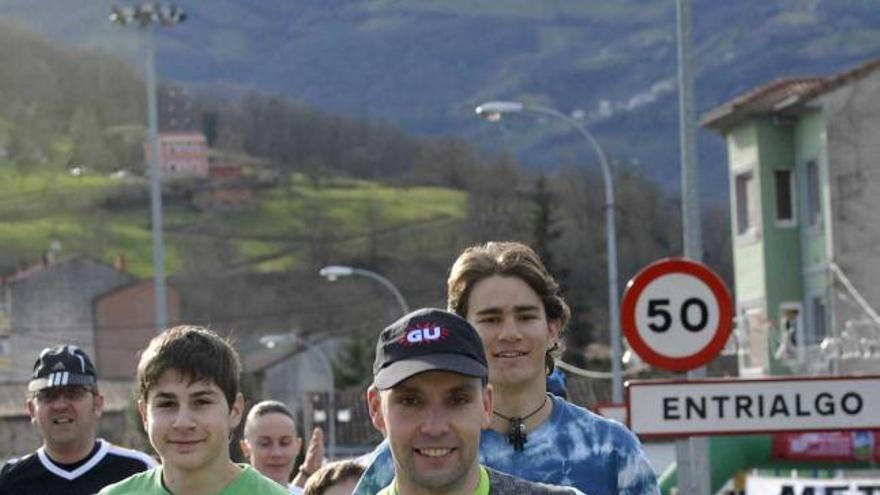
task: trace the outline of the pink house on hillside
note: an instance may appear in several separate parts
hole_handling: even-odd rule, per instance
[[[160,169],[163,177],[193,177],[204,178],[209,177],[208,148],[205,136],[199,132],[168,132],[159,134],[160,158]]]

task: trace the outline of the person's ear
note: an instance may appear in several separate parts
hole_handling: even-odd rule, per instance
[[[144,399],[139,399],[137,405],[144,429],[149,432],[148,426],[147,413],[147,403]]]
[[[28,415],[32,424],[36,424],[37,418],[37,410],[35,403],[36,399],[32,397],[26,398],[26,406]]]
[[[379,390],[372,384],[367,391],[367,399],[369,412],[371,420],[375,428],[380,431],[384,435],[386,435],[386,430],[384,416],[382,411],[381,394]]]
[[[555,346],[559,343],[562,325],[560,321],[556,319],[551,319],[553,320],[548,320],[548,330],[550,334],[548,350],[552,349]]]
[[[94,392],[93,405],[94,410],[97,418],[101,418],[103,413],[103,409],[105,404],[105,400],[104,396],[96,391]]]
[[[239,443],[240,449],[244,457],[250,462],[251,452],[251,447],[249,443],[246,438],[242,438]]]
[[[486,384],[482,389],[483,408],[482,429],[486,429],[490,427],[493,412],[494,402],[494,387],[490,384]]]
[[[234,430],[238,426],[241,421],[243,415],[244,405],[244,399],[243,394],[239,392],[236,396],[233,402],[230,407],[230,417],[229,415],[230,423],[230,431]]]

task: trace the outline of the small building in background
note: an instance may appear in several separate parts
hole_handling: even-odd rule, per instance
[[[223,162],[210,162],[209,167],[209,176],[213,181],[235,180],[242,177],[242,166],[238,164]]]
[[[159,164],[161,173],[164,178],[205,178],[209,177],[208,148],[205,136],[199,132],[165,132],[159,134],[160,159]],[[150,151],[148,146],[148,157]]]
[[[254,198],[253,181],[242,176],[242,166],[238,164],[221,162],[211,162],[209,166],[209,181],[205,182],[193,191],[193,203],[202,210],[219,211],[236,211],[248,209],[254,206]]]

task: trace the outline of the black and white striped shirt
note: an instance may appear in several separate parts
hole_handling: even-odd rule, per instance
[[[102,439],[98,439],[92,452],[84,459],[72,465],[62,465],[52,460],[42,447],[35,452],[21,458],[8,461],[0,469],[0,495],[91,495],[101,490],[104,486],[123,480],[131,475],[157,466],[156,460],[144,453],[116,446]]]

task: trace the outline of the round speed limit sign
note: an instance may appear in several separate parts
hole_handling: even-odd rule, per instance
[[[682,258],[672,258],[658,261],[645,268],[629,281],[621,305],[622,330],[633,351],[646,362],[662,369],[678,372],[688,371],[704,365],[718,355],[726,343],[731,333],[733,312],[730,294],[721,278],[703,264]]]

